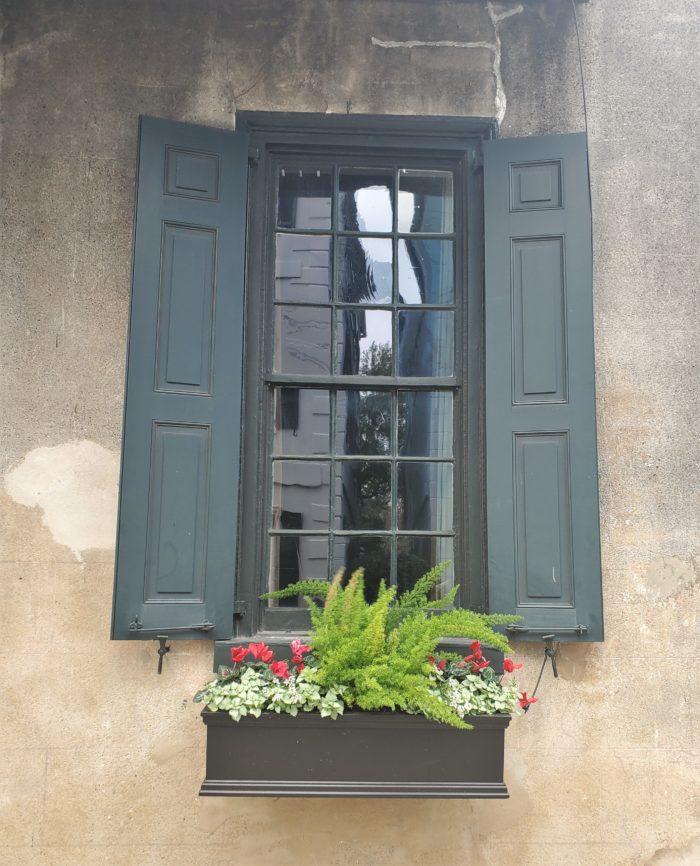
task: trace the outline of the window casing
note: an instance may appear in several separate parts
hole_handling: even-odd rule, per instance
[[[428,133],[406,135],[376,128],[373,135],[348,132],[347,118],[340,119],[346,130],[305,134],[297,128],[286,132],[248,115],[255,157],[250,176],[246,316],[246,360],[240,561],[236,631],[237,635],[302,630],[309,624],[307,612],[290,603],[260,604],[259,593],[302,577],[326,577],[337,567],[371,563],[379,547],[392,582],[415,579],[423,568],[448,558],[454,563],[443,590],[460,583],[459,603],[478,608],[484,607],[483,389],[482,334],[483,311],[480,137],[441,138]],[[451,253],[454,292],[418,305],[403,295],[408,244],[421,237],[435,254],[440,244]],[[280,348],[280,323],[286,311],[323,311],[324,333],[332,336],[326,360],[311,371],[285,364]],[[342,363],[342,325],[369,314],[391,322],[391,363],[369,375]],[[447,328],[453,340],[453,366],[416,371],[438,375],[408,375],[400,354],[409,350],[404,326],[422,315],[451,320]],[[452,217],[423,231],[406,220],[404,202],[397,207],[404,168],[408,184],[422,176],[452,179]],[[415,417],[428,406],[451,401],[452,417],[446,444],[438,453],[413,454],[401,444],[402,410],[411,401],[422,403]],[[377,454],[375,445],[348,450],[342,442],[343,402],[363,402],[369,422],[380,403],[390,414],[384,452]],[[330,265],[328,287],[295,293],[280,262],[291,238],[299,239]],[[394,208],[393,219],[374,210],[362,224],[347,222],[347,188],[362,174],[374,181],[387,176]],[[348,248],[368,239],[386,263],[375,297],[353,295],[345,278]],[[327,449],[301,455],[288,446],[290,425],[299,422],[304,403],[314,396],[328,405]],[[327,215],[295,223],[284,191],[290,189],[290,173],[306,172],[316,186],[332,191]],[[347,488],[368,479],[370,489],[377,469],[384,479],[388,505],[381,524],[348,521]],[[327,523],[320,532],[303,528],[310,522],[282,500],[292,501],[300,469],[319,477],[314,495],[329,503]],[[424,489],[451,491],[451,503],[442,505],[443,517],[412,531],[406,514],[416,488],[405,479],[422,477]],[[303,573],[310,547],[314,547],[318,573]],[[379,576],[376,572],[368,577],[369,589]],[[323,484],[335,489],[328,500]],[[323,524],[323,507],[314,509]],[[292,483],[285,486],[285,470]]]

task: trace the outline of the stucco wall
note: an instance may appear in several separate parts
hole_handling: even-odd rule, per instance
[[[501,115],[506,136],[582,128],[577,46],[568,0],[518,5],[461,0],[5,0],[2,83],[2,374],[0,381],[3,486],[0,564],[2,603],[0,734],[0,864],[206,864],[344,866],[487,866],[689,866],[700,862],[700,828],[692,797],[697,710],[698,462],[698,198],[697,94],[700,8],[695,0],[595,0],[578,6],[587,90],[593,191],[599,436],[606,643],[561,650],[561,679],[544,678],[539,705],[511,725],[507,742],[507,778],[513,798],[505,802],[197,800],[203,765],[204,731],[190,696],[210,672],[211,649],[191,643],[177,644],[157,677],[154,644],[109,643],[114,530],[129,290],[136,122],[139,112],[229,126],[234,109],[343,111],[382,113]],[[523,646],[523,685],[534,684],[542,649]]]

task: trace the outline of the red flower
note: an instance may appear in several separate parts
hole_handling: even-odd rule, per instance
[[[310,650],[310,646],[303,644],[300,640],[296,639],[290,643],[290,647],[295,657],[299,655],[299,657]]]
[[[293,664],[298,665],[303,663],[303,656],[301,655],[297,654],[293,655],[291,660]]]
[[[472,661],[472,673],[477,673],[490,665],[490,661],[484,658],[479,661]]]
[[[503,667],[504,671],[508,673],[512,673],[516,670],[520,669],[524,666],[520,663],[516,664],[513,660],[509,658],[505,658],[503,662]]]
[[[480,642],[476,640],[469,646],[471,651],[474,655],[476,659],[481,658],[482,654],[482,646]]]
[[[239,647],[231,647],[231,658],[234,663],[238,663],[242,662],[249,652],[249,649],[241,646]]]
[[[432,664],[435,664],[435,657],[431,655],[428,655],[427,657],[427,661]]]
[[[273,661],[270,667],[271,670],[274,675],[281,678],[288,679],[290,675],[288,668],[288,665],[286,661]]]
[[[304,662],[300,661],[295,663],[296,665],[296,669],[297,673],[301,673],[305,667]]]
[[[446,659],[442,659],[437,662],[436,666],[437,666],[438,670],[443,671],[445,670],[446,666]]]
[[[530,705],[538,701],[538,699],[533,697],[528,697],[526,692],[523,692],[519,700],[519,704],[520,708],[525,709]]]
[[[254,660],[257,661],[270,662],[274,655],[273,651],[262,642],[258,643],[259,644],[249,643],[248,651],[252,654]]]

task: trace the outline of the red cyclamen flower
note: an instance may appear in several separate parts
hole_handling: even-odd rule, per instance
[[[442,659],[437,662],[436,666],[437,666],[438,670],[443,671],[445,670],[446,666],[446,659]]]
[[[481,658],[482,654],[482,644],[477,640],[470,645],[470,649],[476,659]]]
[[[490,665],[490,661],[484,658],[480,660],[472,662],[472,673],[477,673]]]
[[[301,673],[305,667],[304,662],[300,661],[295,663],[296,665],[296,669],[297,673]]]
[[[250,643],[248,649],[252,655],[255,661],[262,661],[266,663],[270,662],[274,655],[273,651],[262,642],[258,643],[259,644]]]
[[[520,663],[516,664],[513,660],[509,658],[505,658],[503,662],[503,667],[504,671],[508,673],[512,673],[516,670],[520,669],[524,666]]]
[[[519,704],[520,708],[525,709],[530,705],[538,701],[538,699],[533,697],[528,697],[526,692],[523,692],[519,700]]]
[[[300,640],[296,639],[290,643],[290,647],[294,656],[300,656],[306,653],[310,650],[310,646],[302,643]]]
[[[281,678],[288,679],[290,675],[288,668],[288,665],[286,661],[273,661],[270,667],[271,670],[274,675]]]
[[[237,647],[231,647],[231,658],[234,663],[238,663],[242,662],[249,652],[249,649],[241,646]]]

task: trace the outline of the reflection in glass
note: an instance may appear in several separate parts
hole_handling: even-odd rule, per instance
[[[373,303],[390,304],[392,300],[393,275],[392,270],[392,241],[386,238],[356,237],[340,237],[337,242],[338,257],[337,262],[337,284],[339,300],[351,303]]]
[[[275,329],[274,370],[281,373],[326,374],[330,373],[331,335],[331,314],[329,309],[306,306],[298,306],[278,305],[275,310]]]
[[[433,311],[400,311],[399,316],[399,376],[437,377],[453,375],[454,337],[454,316],[453,312]]]
[[[363,391],[353,390],[337,391],[336,402],[336,454],[378,455],[389,454],[391,450],[391,393],[381,391]]]
[[[398,217],[398,231],[408,233],[448,233],[453,231],[453,181],[452,172],[400,169],[399,174]]]
[[[453,527],[453,490],[452,465],[448,463],[402,462],[397,466],[397,529],[407,531],[451,531]]]
[[[339,226],[341,230],[376,232],[390,232],[393,226],[393,215],[392,194],[394,181],[392,173],[375,169],[339,169]]]
[[[320,531],[328,528],[329,522],[330,490],[330,462],[275,460],[273,464],[272,478],[273,486],[272,495],[273,529],[287,528]],[[296,523],[292,526],[282,526],[289,512],[294,514]]]
[[[421,576],[440,563],[448,561],[454,562],[454,547],[452,538],[442,537],[409,537],[404,536],[397,539],[397,580],[399,593],[409,590]],[[440,582],[433,592],[434,600],[444,597],[454,585],[454,569],[451,565],[443,574]]]
[[[388,584],[390,580],[391,562],[391,546],[389,537],[335,536],[333,550],[333,573],[341,568],[345,568],[346,580],[357,568],[363,568],[365,573],[365,596],[370,601],[375,601],[380,581],[384,581]]]
[[[335,462],[336,484],[336,500],[335,511],[336,529],[349,530],[387,530],[391,528],[391,464],[387,462],[348,460]]]
[[[336,325],[337,356],[336,365],[336,372],[345,375],[392,375],[392,312],[367,309],[339,310]]]
[[[275,455],[305,455],[328,454],[329,450],[330,406],[329,392],[325,390],[286,387],[274,389],[274,435],[273,450]]]
[[[398,258],[399,302],[407,304],[454,304],[454,282],[453,241],[420,238],[410,239],[399,239]]]
[[[398,391],[398,453],[402,456],[429,457],[453,457],[453,402],[452,393],[443,391]]]
[[[330,298],[330,269],[331,265],[330,252],[330,237],[324,236],[277,233],[276,239],[275,284],[275,296],[279,299],[300,302],[328,302]]]
[[[327,536],[302,536],[289,534],[284,536],[273,536],[270,541],[270,561],[268,590],[273,591],[284,588],[291,584],[303,579],[314,579],[327,582],[329,574],[329,541]],[[306,607],[304,600],[297,597],[286,599],[268,601],[268,607]],[[283,527],[293,529],[294,525]],[[287,524],[294,521],[287,519]]]
[[[331,229],[331,221],[332,174],[329,169],[322,169],[283,167],[280,171],[278,178],[278,216],[277,225],[282,228],[299,229]]]

